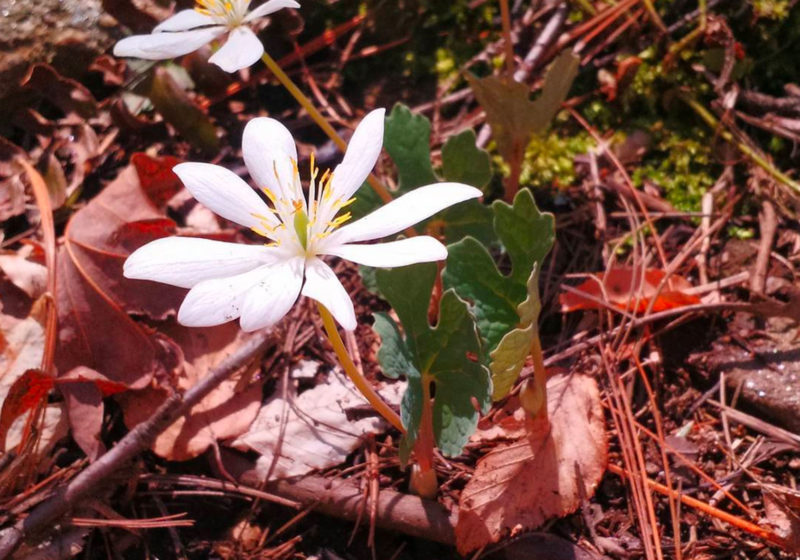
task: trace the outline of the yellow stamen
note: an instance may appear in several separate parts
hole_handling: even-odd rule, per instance
[[[272,201],[273,206],[276,205],[276,198],[274,194],[268,189],[266,187],[262,187],[261,190],[270,201],[271,203]]]
[[[329,222],[328,225],[332,228],[336,228],[351,219],[352,215],[349,211],[346,213],[337,217]]]

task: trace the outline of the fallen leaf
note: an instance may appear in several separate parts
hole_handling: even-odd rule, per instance
[[[280,444],[280,455],[272,473],[273,478],[286,478],[303,475],[340,464],[359,446],[364,434],[382,431],[387,427],[380,417],[369,417],[350,422],[346,413],[348,409],[363,406],[367,402],[349,381],[344,379],[341,374],[332,374],[327,381],[321,383],[286,402],[279,396],[272,397],[261,409],[249,430],[233,442],[232,446],[241,450],[253,450],[261,454],[256,465],[256,471],[262,479],[267,475]],[[394,383],[379,392],[389,404],[398,405],[405,383]],[[279,440],[284,407],[286,411],[285,433],[281,444]]]
[[[592,496],[604,472],[607,462],[608,446],[598,388],[593,378],[580,375],[557,375],[547,382],[549,425],[525,419],[530,425],[527,435],[512,443],[500,445],[480,460],[471,479],[461,494],[458,521],[455,532],[458,551],[463,555],[506,537],[539,527],[546,521],[575,511],[581,503],[581,495]]]
[[[47,398],[49,392],[53,386],[53,378],[42,373],[36,369],[29,369],[16,379],[6,391],[2,403],[2,410],[0,414],[0,451],[6,451],[6,437],[14,422],[28,411],[35,409],[38,404]]]
[[[127,385],[110,381],[102,374],[84,366],[78,366],[56,380],[56,384],[65,400],[72,437],[90,460],[94,461],[102,455],[106,449],[100,438],[104,414],[103,397],[129,390]]]
[[[153,319],[162,320],[175,313],[175,309],[185,294],[184,290],[158,283],[125,279],[122,275],[122,265],[132,251],[152,240],[174,234],[177,226],[154,203],[148,194],[142,189],[137,168],[130,166],[121,171],[117,177],[85,207],[74,214],[65,231],[66,257],[94,291],[99,292],[112,306],[129,313],[146,315]],[[108,375],[103,369],[90,365],[94,369]]]
[[[38,63],[33,65],[26,76],[20,82],[21,87],[36,93],[57,107],[66,115],[75,113],[84,118],[94,117],[97,113],[97,102],[89,90],[78,81],[62,76],[47,64]]]
[[[150,32],[152,29],[166,14],[157,10],[152,2],[134,2],[131,0],[102,0],[102,8],[121,23],[135,32],[141,33]],[[153,11],[157,13],[150,13]]]
[[[20,148],[0,135],[0,223],[11,217],[25,213],[25,185],[21,179],[22,169],[13,161],[17,157],[26,157],[26,153]]]
[[[45,340],[44,328],[36,317],[33,315],[23,320],[12,321],[4,320],[4,329],[0,334],[0,398],[3,404],[0,413],[0,449],[3,451],[17,447],[21,442],[29,411],[44,401],[53,385],[53,379],[41,373],[38,369],[41,363]],[[39,442],[35,452],[36,459],[47,457],[55,443],[65,435],[67,429],[66,418],[61,404],[50,404],[45,407],[44,422],[40,425]]]
[[[787,551],[794,553],[800,553],[800,492],[794,489],[773,484],[766,483],[762,484],[765,521],[783,541],[783,545]]]
[[[647,310],[658,286],[665,276],[665,271],[656,269],[646,269],[643,275],[641,270],[628,267],[609,268],[605,273],[590,277],[573,289],[582,293],[564,292],[558,296],[562,312],[569,312],[584,309],[604,309],[603,301],[610,306],[626,311],[640,313]],[[664,289],[657,295],[651,311],[657,312],[700,303],[700,299],[694,295],[685,292],[691,288],[691,284],[681,276],[672,275],[666,283]]]
[[[172,168],[183,161],[168,155],[160,157],[152,157],[145,153],[136,153],[131,156],[131,163],[136,170],[140,186],[147,196],[158,208],[163,209],[173,196],[183,189],[183,184],[173,171]]]
[[[215,153],[219,148],[219,140],[216,129],[207,115],[196,105],[165,67],[158,66],[153,69],[152,76],[143,84],[141,93],[150,99],[153,105],[168,123],[172,125],[184,138],[197,148],[206,152]]]
[[[152,448],[155,453],[169,460],[182,461],[191,459],[199,455],[218,440],[233,438],[245,432],[258,413],[262,395],[261,384],[238,374],[230,377],[220,384],[185,416],[175,422],[157,437]],[[185,391],[207,376],[210,371],[233,351],[246,337],[235,322],[209,328],[190,328],[174,325],[162,327],[162,332],[176,342],[182,350],[183,364],[182,371],[178,372],[174,389]],[[160,387],[122,393],[117,399],[123,409],[125,423],[130,428],[147,419],[167,398],[172,388]]]
[[[36,299],[45,292],[47,280],[47,269],[42,263],[31,258],[35,248],[31,245],[25,245],[16,252],[9,252],[0,254],[0,268],[10,281],[32,299]]]

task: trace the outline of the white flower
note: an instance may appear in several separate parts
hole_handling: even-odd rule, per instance
[[[242,329],[251,331],[277,323],[290,309],[301,293],[324,305],[347,331],[357,327],[353,304],[334,272],[320,257],[330,255],[372,267],[394,267],[446,259],[447,249],[430,235],[375,244],[358,243],[390,236],[456,203],[481,196],[479,189],[458,183],[440,183],[417,188],[355,222],[345,225],[351,214],[339,212],[355,199],[351,197],[365,181],[379,156],[383,140],[384,110],[379,108],[365,117],[356,129],[343,160],[332,173],[319,174],[312,161],[308,200],[304,196],[297,168],[297,151],[291,134],[280,122],[269,118],[255,118],[246,125],[242,141],[244,159],[251,175],[273,205],[269,207],[246,182],[224,167],[202,163],[181,163],[173,169],[196,199],[221,216],[249,228],[269,240],[265,245],[244,245],[197,238],[172,237],[156,240],[138,249],[125,261],[124,274],[127,278],[152,280],[190,289],[178,312],[178,321],[187,326],[212,326],[239,318]]]
[[[234,72],[250,66],[262,56],[264,49],[260,41],[246,24],[284,8],[300,8],[299,3],[293,0],[269,0],[253,10],[249,11],[250,0],[197,0],[198,6],[194,9],[180,11],[156,26],[151,34],[132,36],[121,40],[114,47],[114,56],[159,60],[172,58],[192,52],[228,32],[227,42],[208,60],[228,72]]]

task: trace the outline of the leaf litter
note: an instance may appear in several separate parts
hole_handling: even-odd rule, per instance
[[[295,396],[291,390],[287,401],[279,393],[265,402],[249,429],[231,443],[232,447],[242,450],[253,450],[260,454],[256,464],[256,472],[262,481],[271,473],[271,478],[286,478],[305,475],[313,471],[320,471],[340,464],[361,445],[365,436],[370,433],[383,433],[387,428],[386,422],[376,415],[352,420],[349,413],[354,409],[364,406],[367,402],[350,381],[346,379],[340,371],[334,371],[314,387]],[[390,406],[398,406],[406,384],[402,382],[394,382],[377,391]]]
[[[526,434],[510,443],[497,445],[478,461],[474,474],[461,494],[456,535],[457,549],[464,555],[509,536],[538,528],[546,521],[575,511],[583,500],[593,495],[605,471],[608,458],[608,444],[599,391],[594,379],[582,374],[553,376],[547,383],[549,423],[511,416],[509,429],[519,429],[519,423],[526,423]]]

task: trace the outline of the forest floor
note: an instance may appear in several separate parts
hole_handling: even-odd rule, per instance
[[[240,150],[242,128],[252,117],[268,115],[283,121],[297,139],[302,170],[313,151],[321,168],[334,167],[341,155],[267,70],[259,66],[231,75],[208,63],[202,51],[168,65],[111,57],[112,43],[132,31],[145,33],[171,9],[151,1],[110,0],[28,11],[21,1],[1,3],[5,55],[0,63],[0,333],[0,384],[5,398],[36,409],[30,424],[0,416],[6,452],[0,456],[0,546],[53,495],[119,442],[134,424],[153,416],[174,390],[186,390],[235,354],[248,371],[222,388],[189,423],[168,429],[150,448],[90,480],[91,492],[48,521],[26,527],[16,558],[132,558],[387,559],[458,558],[456,527],[462,493],[483,457],[512,438],[490,434],[518,405],[515,394],[495,404],[460,457],[435,459],[440,489],[434,501],[409,495],[409,471],[400,467],[397,431],[378,421],[363,404],[329,396],[343,376],[312,305],[304,300],[253,346],[234,323],[198,334],[176,324],[175,311],[184,290],[128,286],[121,279],[121,263],[135,247],[166,234],[199,232],[220,239],[251,239],[194,202],[169,169],[179,161],[211,161],[246,176]],[[605,428],[607,459],[593,495],[577,495],[577,507],[539,523],[535,532],[514,531],[468,557],[574,559],[619,558],[796,558],[800,551],[800,283],[800,185],[797,181],[800,133],[800,6],[796,1],[622,2],[510,2],[517,80],[538,94],[549,65],[565,50],[581,58],[576,79],[550,126],[530,140],[520,163],[520,188],[531,190],[540,209],[555,215],[556,241],[540,272],[542,347],[550,376],[581,374],[597,381]],[[501,72],[504,41],[497,2],[361,2],[342,0],[277,13],[259,35],[269,51],[346,138],[368,110],[403,104],[430,126],[430,155],[439,170],[445,141],[470,128],[491,157],[492,177],[484,187],[486,201],[502,198],[511,174],[465,75]],[[265,409],[271,401],[347,409],[336,421],[359,436],[330,445],[336,450],[302,478],[263,483],[264,472],[295,473],[277,459],[282,445],[302,445],[303,410]],[[339,261],[335,267],[356,304],[359,327],[347,342],[361,359],[358,365],[396,407],[401,386],[383,376],[371,313],[390,309],[355,265]],[[240,438],[256,416],[287,416],[270,456],[257,453]],[[31,376],[24,391],[10,389],[44,355],[73,376],[43,387]],[[384,184],[397,187],[396,165],[384,154],[375,173]],[[17,160],[29,161],[44,180],[37,186]],[[147,360],[161,365],[144,376],[135,372]]]

